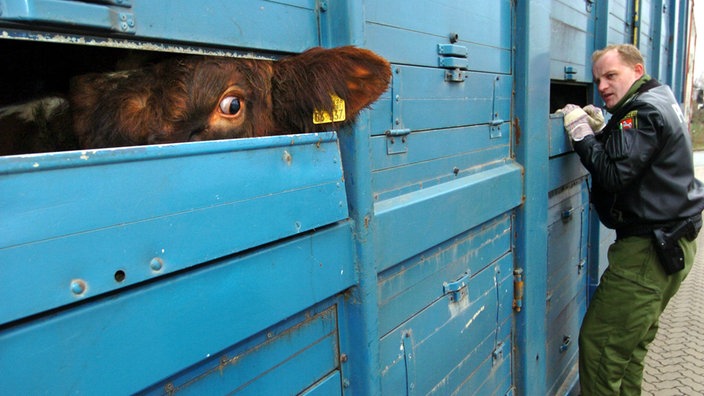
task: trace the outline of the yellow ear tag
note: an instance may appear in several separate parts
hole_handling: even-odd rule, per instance
[[[332,116],[326,111],[315,110],[313,114],[313,124],[320,124],[336,122],[344,121],[346,119],[345,108],[345,104],[344,100],[337,96],[333,94],[331,96],[333,103],[333,112]]]

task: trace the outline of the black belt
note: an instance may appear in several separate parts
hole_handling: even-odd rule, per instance
[[[652,235],[653,230],[660,229],[667,230],[667,231],[679,228],[684,223],[689,223],[691,227],[685,227],[686,231],[684,235],[690,241],[695,240],[702,225],[702,217],[700,213],[687,219],[661,223],[643,224],[641,225],[629,226],[616,229],[617,240],[633,236],[648,236]]]

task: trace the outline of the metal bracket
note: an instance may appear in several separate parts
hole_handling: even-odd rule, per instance
[[[408,136],[411,132],[410,129],[392,129],[385,132],[386,138],[387,154],[399,154],[408,152],[408,146],[407,144]]]
[[[445,72],[445,81],[448,82],[464,82],[467,78],[467,73],[464,71],[459,69],[455,69],[453,70],[449,70]]]
[[[504,119],[500,118],[497,110],[497,93],[498,89],[497,87],[500,80],[500,76],[496,76],[493,83],[492,106],[492,118],[490,122],[490,138],[493,139],[502,137],[501,125],[504,123]]]
[[[577,73],[577,71],[571,66],[565,66],[564,69],[564,79],[566,80],[573,81],[575,80],[575,76]]]
[[[559,349],[561,353],[566,351],[569,347],[571,343],[571,337],[568,335],[564,335],[563,338],[562,344],[560,345]]]
[[[469,271],[466,271],[457,281],[448,283],[449,282],[443,282],[443,290],[444,294],[449,294],[450,300],[452,302],[457,302],[466,296],[468,291],[468,286],[467,282],[470,275]]]
[[[411,395],[415,394],[415,389],[416,375],[414,349],[412,334],[412,330],[405,330],[402,334],[402,345],[406,369],[406,395]]]
[[[504,344],[503,342],[499,342],[494,350],[492,354],[492,366],[495,366],[499,361],[503,360],[504,354]]]
[[[578,271],[578,275],[581,275],[582,271],[583,271],[585,266],[586,266],[586,259],[581,259],[578,265],[577,264]]]
[[[469,66],[467,57],[468,55],[468,51],[467,47],[455,44],[438,44],[437,50],[438,56],[438,64],[440,68],[451,69],[445,73],[445,82],[464,82],[467,77],[466,73],[462,70],[467,70]],[[453,43],[457,41],[458,37],[454,37]]]

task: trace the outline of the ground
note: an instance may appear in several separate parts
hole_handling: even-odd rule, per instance
[[[695,109],[692,115],[691,122],[690,130],[692,135],[693,148],[695,151],[699,151],[704,150],[704,108],[700,109]]]

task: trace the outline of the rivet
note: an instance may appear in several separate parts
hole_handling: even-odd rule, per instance
[[[163,260],[160,258],[156,257],[151,260],[149,265],[152,271],[156,271],[154,272],[161,271],[163,268]]]
[[[80,279],[76,279],[71,281],[70,288],[73,294],[78,295],[79,295],[83,294],[86,290],[87,287],[86,282]]]

